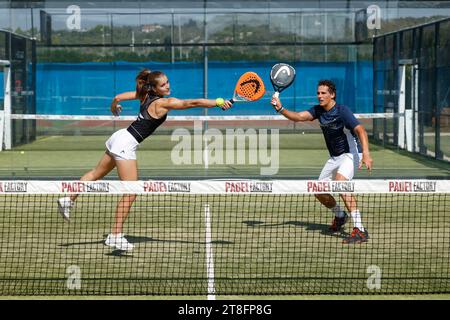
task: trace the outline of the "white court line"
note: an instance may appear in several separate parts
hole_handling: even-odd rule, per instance
[[[216,300],[215,291],[214,267],[213,255],[212,242],[211,219],[210,212],[210,208],[209,204],[204,204],[205,224],[205,235],[206,257],[206,267],[208,283],[207,289],[208,293],[207,300]]]

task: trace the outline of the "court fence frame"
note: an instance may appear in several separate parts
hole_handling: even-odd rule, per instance
[[[0,128],[2,129],[0,135],[3,139],[0,140],[0,151],[4,148],[9,149],[13,146],[34,141],[36,134],[36,123],[33,121],[10,121],[10,114],[32,114],[36,113],[36,39],[24,36],[5,30],[0,29],[0,68],[3,68],[3,83],[1,87],[3,88],[3,108],[0,108]]]
[[[374,123],[374,140],[382,144],[392,145],[411,152],[421,154],[439,160],[450,161],[450,152],[447,147],[450,141],[450,17],[442,20],[377,36],[373,40],[373,46],[374,112],[384,112],[405,113],[405,118],[392,121],[380,120]]]

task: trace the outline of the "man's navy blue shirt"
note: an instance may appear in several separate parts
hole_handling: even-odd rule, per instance
[[[330,156],[338,156],[344,153],[360,153],[362,150],[357,136],[354,131],[355,127],[360,124],[352,112],[347,106],[336,103],[334,107],[327,111],[319,105],[315,105],[307,111],[312,115],[314,119],[318,119],[321,127]]]

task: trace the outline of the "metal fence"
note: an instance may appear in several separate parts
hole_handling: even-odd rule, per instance
[[[394,145],[412,152],[430,156],[436,159],[449,161],[450,157],[450,19],[445,19],[440,21],[402,30],[374,38],[374,104],[375,112],[395,112],[405,115],[391,121],[378,120],[374,128],[374,138],[383,143]]]
[[[2,90],[0,90],[0,110],[6,114],[34,114],[36,111],[36,98],[35,94],[36,82],[36,40],[7,31],[0,30],[0,60],[4,62],[0,67],[0,77]],[[34,121],[19,120],[11,123],[11,128],[6,128],[5,132],[11,133],[11,139],[6,139],[12,146],[32,141],[35,137],[36,125]],[[10,87],[6,93],[6,86]],[[4,125],[9,125],[7,120]]]

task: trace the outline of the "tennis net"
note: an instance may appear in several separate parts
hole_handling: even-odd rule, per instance
[[[31,150],[87,150],[103,150],[105,140],[113,133],[119,129],[128,127],[136,118],[135,116],[121,116],[59,115],[19,114],[10,114],[7,121],[5,116],[5,127],[3,141],[7,149],[18,147]],[[248,130],[271,130],[275,129],[282,133],[304,133],[311,134],[322,133],[318,121],[303,123],[295,123],[280,115],[233,115],[229,116],[169,116],[167,121],[153,135],[166,135],[181,134],[175,129],[181,129],[185,132],[207,133],[208,129],[224,131],[237,129]],[[383,129],[387,127],[393,127],[396,122],[403,118],[403,114],[387,113],[354,114],[364,126],[371,136],[377,139],[384,138],[383,131],[387,138],[393,136],[392,129]],[[156,141],[150,144],[145,142],[141,145],[141,149],[146,150],[172,149],[174,142],[169,140],[162,142]],[[320,143],[320,149],[324,145]]]
[[[450,180],[356,180],[349,182],[323,182],[308,180],[232,180],[162,181],[150,180],[131,182],[109,181],[84,182],[76,181],[0,181],[0,223],[2,244],[0,248],[0,295],[10,295],[282,295],[305,294],[411,294],[450,293]],[[333,193],[343,208],[339,194],[355,194],[369,241],[357,244],[344,244],[343,240],[353,229],[351,218],[341,232],[331,233],[328,228],[334,215],[314,198],[316,193]],[[131,252],[120,251],[104,245],[105,237],[111,232],[117,203],[123,194],[137,194],[124,228],[125,238],[135,246]],[[71,212],[70,222],[65,222],[58,212],[57,199],[72,193],[80,194]]]
[[[320,126],[317,121],[297,123],[291,121],[280,115],[246,115],[232,116],[172,116],[147,139],[140,144],[137,154],[140,176],[144,178],[175,179],[186,176],[190,179],[238,177],[243,178],[289,178],[294,174],[297,179],[314,179],[319,176],[322,166],[328,155]],[[136,118],[132,116],[92,116],[11,114],[10,130],[5,130],[4,145],[8,145],[6,132],[11,132],[10,139],[11,150],[4,151],[0,164],[0,179],[37,179],[77,179],[94,166],[105,149],[105,141],[118,129],[127,127]],[[369,134],[376,168],[372,173],[372,178],[393,178],[400,177],[433,179],[444,174],[443,165],[436,161],[424,163],[409,159],[399,159],[398,147],[386,146],[382,145],[394,132],[395,124],[403,118],[400,114],[386,113],[356,115]],[[363,172],[358,177],[362,179],[370,177]]]

